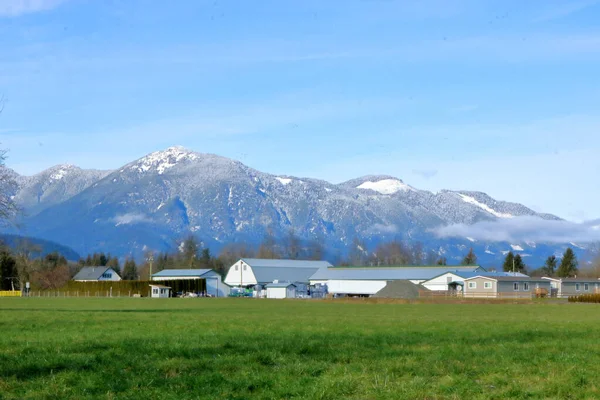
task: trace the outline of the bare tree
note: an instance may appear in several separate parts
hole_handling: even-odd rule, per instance
[[[13,197],[17,189],[17,184],[14,172],[5,167],[6,150],[0,150],[0,223],[4,223],[16,215],[18,209]],[[4,97],[0,97],[0,114],[3,111],[5,102]]]

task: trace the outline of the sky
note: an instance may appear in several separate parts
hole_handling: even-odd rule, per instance
[[[600,107],[600,1],[366,0],[253,0],[179,0],[168,2],[148,0],[0,0],[0,148],[9,149],[6,166],[29,176],[56,164],[69,163],[85,168],[115,169],[148,153],[178,144],[196,151],[231,157],[263,172],[324,179],[336,183],[369,174],[392,175],[417,188],[435,191],[443,189],[484,191],[496,199],[520,202],[538,211],[552,213],[576,222],[600,219]]]

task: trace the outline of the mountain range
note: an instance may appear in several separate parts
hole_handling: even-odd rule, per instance
[[[197,153],[181,147],[172,147],[148,155],[112,171],[85,170],[71,165],[58,165],[31,177],[15,175],[17,186],[12,195],[23,211],[16,225],[3,231],[56,241],[70,247],[80,254],[102,251],[118,255],[140,257],[146,249],[161,251],[174,249],[183,237],[193,234],[214,251],[231,242],[260,243],[269,231],[276,237],[283,237],[292,229],[300,238],[316,240],[324,244],[331,254],[345,255],[355,238],[363,240],[370,248],[380,242],[395,239],[423,242],[425,248],[433,249],[451,262],[458,262],[469,248],[473,247],[483,265],[497,265],[508,250],[516,251],[530,258],[532,264],[539,266],[548,255],[559,253],[568,245],[532,243],[481,242],[471,238],[440,238],[433,233],[437,227],[458,224],[471,225],[478,222],[525,216],[549,220],[561,220],[557,216],[538,213],[520,204],[496,200],[481,192],[444,190],[437,193],[417,189],[392,176],[366,176],[338,184],[316,179],[273,175],[255,170],[237,161],[216,155]]]

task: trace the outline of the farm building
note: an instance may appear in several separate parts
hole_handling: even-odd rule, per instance
[[[308,284],[312,275],[314,275],[318,270],[332,267],[330,263],[323,261],[299,260],[267,259],[241,259],[231,266],[225,278],[225,283],[231,286],[253,287],[257,285],[264,286],[275,281]]]
[[[272,299],[296,298],[296,286],[292,283],[284,282],[286,283],[280,283],[276,282],[274,283],[266,284],[267,298]]]
[[[353,296],[369,296],[374,295],[379,292],[391,281],[407,280],[415,284],[420,284],[444,273],[452,271],[457,272],[470,272],[485,273],[485,269],[478,266],[405,266],[401,267],[333,267],[320,269],[311,277],[310,281],[311,285],[320,284],[326,284],[329,293],[338,296],[350,295]]]
[[[432,291],[440,291],[461,292],[463,289],[465,279],[474,277],[483,274],[479,271],[449,271],[441,274],[422,283],[424,287]],[[503,272],[485,272],[485,276],[512,276],[527,277],[527,275],[521,273]]]
[[[74,281],[84,282],[107,281],[121,281],[121,277],[112,269],[113,268],[96,266],[97,267],[85,267],[80,270],[73,278]]]
[[[539,289],[549,295],[551,287],[549,281],[541,278],[536,278],[517,276],[491,276],[480,275],[464,279],[463,297],[470,297],[510,298],[528,298],[536,295]]]
[[[169,298],[170,296],[170,292],[171,288],[168,286],[157,284],[152,284],[150,285],[151,291],[151,297],[154,298]]]
[[[586,294],[600,293],[600,280],[591,278],[555,278],[543,277],[542,279],[548,280],[550,282],[552,290],[552,296],[565,297]]]
[[[152,275],[151,281],[162,281],[185,280],[206,279],[206,292],[210,295],[216,297],[227,297],[230,292],[230,287],[222,282],[220,274],[211,269],[166,269]]]

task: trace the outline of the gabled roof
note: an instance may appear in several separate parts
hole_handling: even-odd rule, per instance
[[[267,288],[286,288],[290,286],[297,286],[292,283],[288,282],[280,282],[278,283],[271,283],[266,285]]]
[[[600,283],[600,278],[597,279],[593,278],[558,278],[544,277],[541,279],[548,280],[559,282],[564,282],[583,283]]]
[[[239,261],[242,261],[253,268],[257,267],[278,268],[282,267],[285,268],[312,268],[333,267],[330,263],[326,261],[304,260],[275,259],[261,259],[247,258],[243,258]]]
[[[481,278],[491,280],[499,281],[520,282],[522,281],[527,282],[546,282],[548,281],[541,278],[534,278],[527,276],[517,276],[509,275],[511,276],[501,275],[503,276],[484,274],[479,274],[476,276],[464,279],[466,281],[471,280],[477,278]]]
[[[252,270],[258,283],[269,283],[276,280],[281,281],[293,282],[308,283],[312,275],[313,275],[320,269],[318,268],[278,267],[256,267],[252,266]]]
[[[211,269],[166,269],[152,275],[152,277],[200,277],[213,270]]]
[[[107,270],[112,270],[112,268],[104,266],[97,266],[93,267],[85,267],[80,270],[73,278],[73,280],[78,280],[89,281],[98,280]],[[113,273],[117,273],[113,271]]]
[[[414,266],[412,267],[372,267],[356,268],[358,267],[345,268],[337,267],[324,269],[320,269],[311,277],[311,281],[318,280],[419,280],[428,280],[436,276],[449,272],[474,272],[479,271],[478,274],[485,273],[478,266],[464,267],[448,266],[426,267]]]
[[[493,272],[471,271],[446,271],[430,279],[432,280],[449,273],[460,277],[464,279],[472,278],[478,276],[487,276],[491,277],[496,276],[529,277],[527,275],[517,272],[514,273],[510,272]]]

